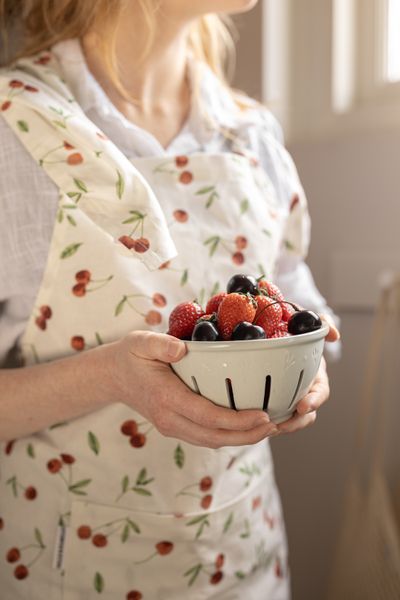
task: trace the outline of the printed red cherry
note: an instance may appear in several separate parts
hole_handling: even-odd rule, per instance
[[[193,175],[191,172],[187,171],[183,171],[180,175],[179,177],[179,181],[183,184],[189,184],[191,183],[193,179]]]
[[[243,236],[237,236],[235,240],[235,243],[237,250],[242,250],[246,248],[248,244],[247,238]]]
[[[314,331],[320,329],[322,326],[322,322],[318,314],[313,311],[307,310],[296,311],[289,319],[288,324],[288,332],[293,335],[297,335]]]
[[[0,109],[2,111],[6,111],[11,105],[11,101],[7,100],[1,104]]]
[[[208,491],[212,486],[213,482],[212,478],[209,476],[205,476],[200,480],[199,487],[202,492]]]
[[[86,293],[86,284],[84,283],[78,283],[73,286],[72,291],[73,294],[78,297],[83,297]]]
[[[160,541],[162,542],[158,542],[155,546],[157,551],[159,555],[163,556],[167,555],[171,552],[172,552],[174,546],[172,542],[166,541]]]
[[[125,235],[124,235],[120,237],[119,240],[123,245],[129,249],[133,249],[135,245],[135,240],[129,236]]]
[[[299,203],[300,201],[299,197],[296,193],[291,200],[290,208],[290,212],[292,212]]]
[[[210,583],[214,585],[218,584],[223,578],[223,572],[221,571],[216,571],[215,574],[214,572],[210,578]]]
[[[38,59],[34,61],[36,63],[34,64],[47,65],[50,60],[51,60],[51,56],[49,55],[45,55],[38,58]]]
[[[283,573],[281,563],[279,558],[277,558],[275,564],[275,574],[277,578],[282,579],[283,577]]]
[[[166,269],[170,266],[170,262],[172,261],[167,261],[163,263],[159,266],[159,268],[157,269],[162,270]]]
[[[195,326],[192,335],[192,341],[206,341],[210,342],[218,340],[219,333],[216,327],[212,322],[203,320],[205,321],[199,321]]]
[[[143,596],[140,592],[136,590],[131,590],[133,591],[128,592],[126,596],[126,600],[142,600]]]
[[[81,525],[77,530],[77,534],[80,539],[88,539],[91,537],[92,533],[92,531],[90,527],[86,525]]]
[[[83,162],[83,158],[81,154],[79,153],[73,153],[67,157],[67,164],[74,166],[82,163]]]
[[[63,453],[61,454],[60,454],[62,461],[66,464],[73,464],[75,461],[76,460],[72,455]]]
[[[24,85],[22,81],[18,80],[11,80],[9,83],[9,87],[16,89],[16,88],[20,88],[24,87]]]
[[[85,341],[83,337],[81,336],[73,336],[71,339],[71,345],[73,349],[77,351],[81,351],[84,349],[85,345]]]
[[[39,316],[35,318],[35,323],[38,327],[39,329],[44,330],[47,328],[46,318],[42,315]]]
[[[208,494],[203,497],[200,503],[202,508],[204,509],[208,509],[210,507],[213,498],[212,495]]]
[[[105,535],[101,534],[97,534],[93,536],[92,540],[92,544],[97,547],[100,548],[105,547],[108,543],[107,537]]]
[[[136,448],[140,448],[144,446],[146,442],[146,436],[141,433],[137,433],[131,437],[130,442],[131,445]]]
[[[24,86],[25,90],[31,92],[35,93],[39,92],[39,89],[35,87],[28,84]]]
[[[55,458],[48,461],[47,465],[47,469],[48,469],[50,473],[55,474],[59,472],[62,467],[62,462],[57,458]]]
[[[167,301],[164,295],[160,293],[155,293],[152,298],[153,304],[158,307],[165,307],[167,303]]]
[[[245,258],[242,252],[235,252],[232,256],[232,260],[234,264],[238,265],[242,265],[245,261]]]
[[[19,565],[15,568],[14,573],[15,579],[22,580],[29,576],[29,571],[27,567],[24,565]]]
[[[41,306],[39,310],[40,310],[41,315],[46,319],[50,319],[52,316],[52,311],[50,307],[46,305],[42,305],[44,306]]]
[[[149,310],[145,317],[145,322],[150,325],[154,326],[160,324],[162,321],[162,316],[160,312],[153,310]]]
[[[1,531],[4,527],[4,522],[3,518],[0,518],[0,529]]]
[[[122,433],[123,434],[127,436],[133,436],[137,433],[138,429],[137,422],[134,420],[127,420],[122,424],[120,429]]]
[[[261,327],[245,321],[243,321],[236,325],[232,332],[232,340],[246,340],[265,339],[266,335],[264,329]]]
[[[20,558],[21,554],[19,549],[15,547],[14,547],[10,549],[9,549],[6,555],[6,558],[7,562],[12,563],[17,562]]]
[[[224,563],[225,557],[222,553],[218,555],[215,561],[215,566],[217,570],[220,570],[222,567]]]
[[[138,253],[144,253],[149,250],[150,245],[150,241],[146,238],[142,237],[135,240],[134,241],[134,250]]]
[[[243,274],[236,274],[229,279],[227,286],[227,293],[249,293],[252,295],[259,295],[259,290],[257,281],[254,276]]]
[[[173,215],[177,222],[184,223],[188,221],[189,216],[187,212],[183,210],[179,209],[178,209],[173,212]]]
[[[5,449],[5,453],[6,455],[10,455],[13,449],[14,445],[16,441],[17,440],[11,440],[6,444]]]
[[[175,161],[177,167],[183,167],[187,165],[189,161],[188,157],[183,155],[179,155],[181,156],[176,156]]]
[[[66,150],[71,150],[75,148],[75,147],[68,142],[64,140],[63,145]]]
[[[75,274],[75,278],[77,282],[81,283],[88,284],[91,278],[91,273],[90,271],[85,269],[80,271]]]
[[[24,494],[26,499],[28,500],[32,500],[36,499],[37,495],[37,489],[32,486],[30,486],[26,488]]]

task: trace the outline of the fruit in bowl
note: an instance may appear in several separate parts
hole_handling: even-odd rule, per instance
[[[186,341],[187,353],[181,360],[170,365],[175,373],[193,390],[219,405],[239,410],[257,408],[267,411],[272,421],[278,423],[287,419],[294,412],[297,402],[307,393],[318,370],[324,346],[324,339],[329,329],[315,312],[301,309],[296,305],[286,300],[278,287],[264,279],[257,279],[249,275],[237,274],[229,280],[226,292],[221,292],[208,300],[205,311],[196,301],[179,303],[170,314],[168,333]]]

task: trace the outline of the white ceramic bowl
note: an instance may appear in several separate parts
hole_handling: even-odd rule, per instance
[[[237,410],[248,409],[262,409],[267,411],[272,422],[279,423],[289,418],[294,411],[297,403],[307,392],[318,370],[324,346],[324,339],[330,329],[326,325],[317,331],[283,338],[245,341],[210,342],[186,341],[187,352],[183,359],[170,365],[175,373],[193,390],[219,405]]]

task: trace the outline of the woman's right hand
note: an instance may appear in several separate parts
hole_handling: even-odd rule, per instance
[[[108,355],[106,358],[108,387],[112,391],[114,399],[129,405],[155,426],[160,433],[168,437],[173,437],[192,444],[212,448],[253,444],[278,432],[277,427],[269,421],[268,415],[260,410],[244,410],[238,412],[228,408],[219,407],[200,395],[193,393],[171,370],[169,363],[178,361],[184,356],[186,349],[184,342],[169,335],[143,331],[135,331],[118,341],[103,347]]]

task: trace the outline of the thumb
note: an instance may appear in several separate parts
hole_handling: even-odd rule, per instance
[[[141,358],[161,361],[167,363],[175,362],[181,359],[186,354],[186,347],[183,341],[171,335],[145,331],[135,331],[130,334],[129,348],[132,353]]]

